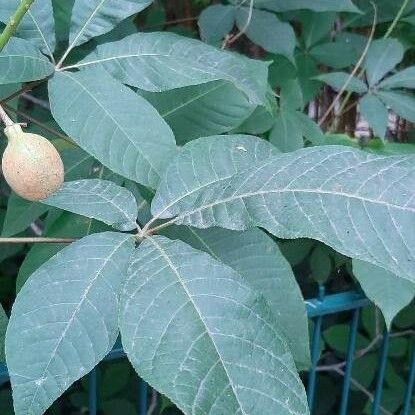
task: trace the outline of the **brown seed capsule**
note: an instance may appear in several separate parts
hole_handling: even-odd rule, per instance
[[[64,169],[62,161],[59,154],[53,145],[46,139],[42,136],[23,132],[20,125],[15,124],[5,128],[5,133],[8,139],[8,144],[2,158],[2,168],[5,179],[12,189],[20,196],[31,201],[38,201],[46,198],[59,189],[63,182],[64,178]]]

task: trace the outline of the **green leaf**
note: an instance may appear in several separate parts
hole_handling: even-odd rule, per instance
[[[18,83],[42,79],[52,74],[55,68],[42,53],[37,48],[27,41],[19,38],[12,38],[2,51],[0,53],[0,84]]]
[[[160,197],[165,193],[163,180],[153,202],[152,212],[162,218],[168,218],[178,215],[175,222],[201,228],[218,226],[234,230],[243,230],[257,225],[282,238],[293,238],[306,237],[319,240],[345,255],[366,261],[385,268],[401,277],[415,282],[415,256],[412,248],[414,244],[415,208],[415,160],[414,156],[378,156],[343,146],[322,146],[309,148],[286,154],[274,156],[215,185],[208,186],[198,190],[196,186],[188,187],[186,192],[192,194],[192,199],[187,203],[181,203],[181,198],[171,200]],[[176,171],[176,181],[188,179],[188,173],[184,169]],[[174,159],[171,166],[177,165]]]
[[[13,392],[15,411],[16,415],[30,414],[40,415],[73,383],[89,372],[111,349],[115,342],[118,334],[118,295],[125,278],[129,259],[133,250],[133,240],[130,235],[107,232],[86,237],[70,245],[39,268],[30,278],[19,293],[13,306],[6,338],[6,355]]]
[[[49,208],[37,202],[30,202],[20,197],[13,192],[12,192],[8,200],[7,210],[1,234],[2,236],[6,237],[18,234],[28,228],[32,222],[38,218],[48,210]]]
[[[87,235],[107,230],[107,226],[88,218],[66,212],[60,213],[51,211],[48,215],[46,223],[51,220],[52,213],[59,216],[44,230],[43,236],[49,237],[70,238],[81,238]],[[19,270],[16,283],[16,290],[18,293],[29,277],[34,272],[53,256],[67,246],[67,244],[61,243],[51,243],[47,244],[34,244],[26,255]]]
[[[301,14],[301,19],[303,24],[302,29],[301,37],[307,50],[309,49],[318,43],[323,39],[329,36],[333,28],[335,21],[336,17],[336,13],[330,12],[321,12],[303,11]]]
[[[245,95],[228,81],[214,81],[206,83],[157,93],[143,91],[139,93],[153,105],[172,129],[176,137],[176,141],[180,145],[199,137],[225,133],[236,127],[253,112],[254,108],[248,101]]]
[[[372,301],[378,306],[384,317],[387,326],[389,330],[393,320],[396,315],[411,302],[415,295],[415,283],[404,279],[399,278],[391,272],[363,261],[353,260],[353,273],[367,296]]]
[[[67,0],[63,2],[60,0],[52,0],[53,8],[55,23],[56,37],[59,42],[63,41],[68,42],[69,37],[70,23],[73,5],[75,0]]]
[[[174,138],[172,131],[157,112],[149,103],[129,89],[115,80],[100,68],[96,68],[75,73],[65,72],[58,72],[49,83],[49,94],[52,114],[61,127],[76,143],[114,172],[148,186],[155,187],[159,179],[159,175],[164,169],[166,163],[176,150]]]
[[[58,191],[46,199],[42,201],[42,203],[101,221],[119,230],[126,231],[130,231],[136,228],[136,220],[138,213],[136,201],[132,193],[128,190],[115,184],[114,182],[98,179],[86,179],[77,181],[65,182]]]
[[[34,1],[17,27],[15,34],[17,36],[27,40],[31,43],[38,47],[46,54],[51,57],[55,48],[56,43],[55,36],[55,25],[53,17],[53,12],[51,0]],[[18,7],[20,3],[20,0],[7,0],[0,3],[0,21],[7,23]]]
[[[69,40],[70,42],[70,49],[86,42],[90,39],[108,32],[114,28],[119,23],[126,18],[143,10],[151,4],[153,0],[75,0],[72,11],[70,34]]]
[[[315,46],[309,51],[310,55],[320,63],[331,67],[337,69],[345,68],[356,63],[364,50],[367,39],[366,37],[355,33],[342,32],[336,37],[334,41],[321,44]]]
[[[264,296],[270,306],[279,327],[287,340],[299,369],[309,368],[310,360],[308,330],[308,322],[302,295],[293,273],[291,267],[280,251],[277,244],[268,236],[258,229],[253,229],[243,232],[236,232],[218,228],[203,230],[194,228],[173,226],[165,229],[163,234],[172,239],[179,239],[187,243],[196,249],[203,251],[237,271],[252,287]]]
[[[321,129],[316,122],[315,122],[307,115],[301,112],[297,111],[296,110],[295,115],[296,121],[300,127],[302,131],[303,136],[313,143],[318,142],[324,138],[324,134]]]
[[[5,350],[4,346],[5,342],[6,331],[8,323],[8,319],[6,314],[3,308],[0,303],[0,363],[5,363]]]
[[[384,104],[389,107],[400,116],[408,121],[415,122],[415,97],[411,95],[392,91],[381,90],[376,93],[384,103]]]
[[[411,66],[383,80],[379,85],[379,89],[387,89],[404,88],[415,89],[415,66]]]
[[[227,6],[219,4],[215,4],[204,9],[199,17],[198,24],[200,31],[200,36],[202,40],[208,43],[214,43],[220,41],[233,29],[235,22],[235,14],[236,8],[232,6]]]
[[[234,135],[227,136],[215,136],[202,138],[186,144],[168,167],[159,186],[155,197],[152,202],[152,212],[155,217],[165,217],[167,212],[177,214],[183,209],[192,205],[202,188],[210,188],[225,181],[239,171],[242,171],[261,161],[269,159],[276,151],[267,141],[252,136]]]
[[[186,414],[198,412],[207,413],[249,413],[308,414],[306,396],[287,345],[277,329],[275,321],[264,299],[253,291],[238,273],[209,256],[180,241],[172,241],[160,235],[143,242],[135,252],[121,297],[120,327],[123,345],[130,360],[141,377],[176,404]]]
[[[353,4],[351,0],[312,0],[314,1],[306,0],[291,0],[288,2],[285,0],[257,0],[255,3],[255,7],[262,8],[277,12],[282,12],[303,9],[307,9],[319,12],[337,11],[338,12],[354,12],[352,13],[360,12],[358,8]]]
[[[330,73],[322,74],[314,78],[326,83],[336,90],[338,91],[342,89],[347,83],[346,91],[353,92],[360,94],[367,93],[367,87],[365,83],[356,77],[352,77],[350,81],[349,80],[350,74],[343,72],[334,72]]]
[[[301,127],[297,122],[296,117],[289,111],[280,110],[276,115],[274,125],[270,133],[269,141],[278,148],[282,152],[288,152],[300,149],[304,147],[303,135]]]
[[[395,39],[380,39],[373,42],[370,47],[366,56],[364,67],[366,71],[368,83],[371,87],[376,84],[390,71],[399,63],[402,61],[404,54],[404,49],[401,43]]]
[[[282,84],[280,92],[280,105],[283,109],[294,110],[298,110],[303,108],[304,104],[304,100],[300,84],[298,80],[287,80]]]
[[[149,91],[157,92],[204,83],[216,80],[228,80],[247,95],[251,104],[262,104],[266,102],[265,98],[267,87],[268,64],[261,61],[249,59],[237,54],[219,50],[198,40],[187,38],[169,32],[157,32],[153,33],[138,33],[127,37],[120,41],[101,45],[90,55],[75,67],[97,65],[104,67],[111,74],[124,83]]]
[[[372,94],[366,94],[359,102],[359,110],[364,119],[368,122],[370,127],[372,128],[376,135],[383,139],[385,138],[387,128],[388,120],[388,110],[380,99],[376,96]]]
[[[249,22],[249,26],[245,27],[249,18],[250,14],[249,8],[245,7],[240,7],[236,13],[236,23],[239,30],[241,31],[245,29],[246,36],[253,42],[269,52],[283,55],[293,60],[293,55],[296,40],[294,31],[290,24],[280,21],[275,14],[266,11],[253,9]]]
[[[310,277],[321,284],[325,283],[330,276],[333,266],[332,261],[329,254],[329,249],[325,246],[319,243],[313,250],[310,256],[310,260],[309,264],[311,273]]]

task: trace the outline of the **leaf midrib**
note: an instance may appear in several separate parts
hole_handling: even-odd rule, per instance
[[[62,342],[66,334],[79,311],[87,296],[95,283],[101,274],[103,270],[120,247],[125,243],[127,239],[125,237],[113,250],[104,260],[103,264],[97,271],[95,275],[86,288],[78,304],[75,308],[66,326],[58,340],[58,342],[53,351],[49,360],[46,365],[41,377],[37,379],[43,379],[52,361],[55,357],[56,353]],[[41,384],[36,384],[36,388],[33,394],[33,396],[28,408],[29,414],[31,410],[38,394],[41,386]]]
[[[402,206],[391,203],[370,198],[366,197],[359,196],[348,193],[342,192],[327,191],[308,189],[280,189],[276,190],[260,191],[246,193],[216,201],[200,207],[191,211],[186,212],[178,216],[179,219],[184,217],[224,203],[230,202],[241,199],[258,195],[278,193],[309,193],[314,194],[336,196],[340,196],[358,200],[362,202],[368,202],[395,208],[400,210],[407,211],[415,213],[415,208],[411,208],[407,206]]]
[[[148,156],[142,152],[139,146],[131,139],[129,134],[128,134],[117,120],[113,117],[112,113],[107,110],[96,98],[84,85],[74,78],[67,72],[62,71],[61,74],[68,77],[74,82],[80,86],[96,103],[104,112],[110,118],[123,134],[128,141],[133,146],[149,165],[158,176],[158,170],[152,163]]]
[[[210,335],[210,331],[191,295],[181,277],[180,274],[170,259],[167,253],[152,237],[146,238],[151,242],[160,253],[169,266],[176,276],[179,282],[192,304],[194,309],[198,315],[200,320],[203,324],[208,335],[215,349],[217,356],[221,363],[224,370],[229,381],[229,385],[231,386],[233,394],[241,410],[243,415],[248,415],[244,410],[236,392],[235,387],[232,381],[225,364],[214,340]]]

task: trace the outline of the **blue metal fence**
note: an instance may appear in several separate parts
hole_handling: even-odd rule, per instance
[[[348,414],[349,394],[352,383],[352,370],[355,357],[356,338],[358,334],[360,311],[371,304],[362,292],[356,291],[345,292],[339,294],[325,295],[325,289],[321,286],[317,298],[306,301],[306,307],[309,318],[314,322],[311,340],[311,367],[307,377],[307,395],[312,415],[316,402],[316,384],[319,372],[318,367],[318,361],[320,357],[320,344],[322,336],[323,321],[325,317],[342,312],[351,313],[349,337],[345,364],[340,372],[343,380],[341,397],[336,414],[343,415]],[[374,391],[370,398],[372,402],[372,415],[377,415],[381,413],[381,401],[387,360],[390,335],[386,331],[382,337],[382,342],[379,351],[379,360]],[[405,394],[403,398],[400,415],[410,415],[414,395],[415,379],[415,348],[414,346],[409,367]],[[97,375],[94,369],[88,376],[88,409],[90,415],[97,415]],[[148,406],[148,385],[138,378],[137,407],[137,415],[146,415]],[[105,360],[121,359],[125,357],[121,344],[117,343]],[[0,385],[8,380],[7,368],[0,365]]]

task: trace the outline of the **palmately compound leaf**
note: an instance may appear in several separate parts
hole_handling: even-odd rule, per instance
[[[150,187],[156,187],[159,177],[170,157],[176,153],[176,147],[173,132],[154,108],[145,100],[125,86],[114,79],[100,67],[75,73],[62,71],[57,73],[51,80],[49,84],[49,95],[52,113],[55,119],[66,133],[81,147],[96,158],[103,164],[116,173]]]
[[[128,277],[121,296],[120,327],[124,349],[140,376],[159,391],[167,396],[186,414],[204,413],[215,414],[263,414],[267,413],[308,415],[305,392],[286,342],[281,336],[268,305],[233,269],[180,241],[172,241],[160,235],[145,241],[138,247],[132,260]]]
[[[181,209],[191,206],[200,191],[205,188],[213,186],[232,176],[239,171],[247,169],[259,162],[267,159],[279,151],[266,141],[253,136],[243,135],[221,135],[201,138],[185,145],[167,168],[152,203],[152,212],[155,217],[166,217],[167,210],[172,217],[179,214]]]
[[[14,304],[6,336],[6,357],[13,391],[15,415],[42,415],[51,404],[72,384],[90,371],[112,348],[118,335],[118,297],[121,286],[125,279],[129,260],[133,250],[133,238],[129,235],[107,232],[86,237],[70,245],[41,266],[28,280],[18,295]]]
[[[54,67],[44,55],[34,46],[26,40],[18,38],[12,38],[0,53],[0,84],[7,84],[24,82],[42,79],[53,73]]]
[[[95,219],[99,220],[117,229],[124,231],[128,231],[136,229],[136,221],[138,213],[138,209],[136,201],[133,194],[128,190],[109,181],[98,179],[86,179],[70,182],[65,182],[59,190],[46,199],[42,201],[42,203]]]
[[[404,49],[401,43],[395,39],[379,39],[372,43],[366,56],[364,66],[366,70],[367,79],[370,86],[372,86],[379,82],[382,78],[398,64],[402,61],[404,54]]]
[[[363,261],[357,260],[353,260],[353,273],[360,284],[367,297],[375,303],[379,308],[384,316],[387,327],[390,329],[394,317],[405,307],[411,302],[415,295],[415,283],[404,279],[398,279],[397,276],[386,270]]]
[[[158,92],[218,80],[228,80],[247,95],[252,104],[266,104],[266,98],[268,67],[268,63],[250,59],[234,53],[223,51],[199,41],[167,32],[157,32],[153,33],[139,33],[128,36],[119,41],[101,45],[90,55],[73,67],[96,66],[102,66],[112,75],[124,83],[148,91]]]
[[[229,266],[239,273],[256,291],[264,296],[270,306],[279,328],[286,338],[298,368],[304,369],[309,367],[310,361],[308,326],[308,322],[303,298],[290,265],[280,251],[276,242],[262,231],[255,228],[242,232],[237,232],[220,228],[200,229],[184,226],[171,226],[163,229],[162,233],[172,239],[180,239],[193,247],[209,254],[214,258]]]
[[[315,148],[307,148],[291,153],[275,156],[214,186],[198,191],[196,187],[187,189],[189,194],[193,191],[192,206],[171,201],[163,205],[157,196],[154,210],[163,218],[177,216],[176,223],[203,228],[218,226],[235,230],[242,230],[259,225],[280,238],[292,238],[307,237],[321,241],[345,255],[366,261],[384,268],[403,278],[415,281],[415,235],[413,231],[415,224],[415,157],[411,155],[405,156],[380,156],[341,146],[323,146]],[[181,178],[185,181],[186,174],[182,173]]]
[[[46,54],[52,58],[56,43],[55,34],[55,25],[52,4],[52,0],[42,0],[40,1],[34,1],[17,27],[16,32],[16,36],[23,38],[41,49]],[[14,13],[20,4],[20,0],[9,0],[0,2],[0,21],[6,24]]]
[[[143,10],[151,4],[153,0],[75,0],[72,11],[70,35],[70,39],[71,48],[77,46],[86,42],[90,39],[108,32],[116,26],[121,21],[130,16]]]

